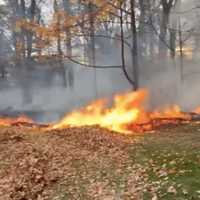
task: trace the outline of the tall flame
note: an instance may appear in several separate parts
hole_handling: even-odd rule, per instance
[[[144,106],[144,102],[148,95],[148,90],[142,89],[136,92],[129,92],[119,95],[114,96],[112,108],[107,106],[107,101],[103,99],[95,101],[90,104],[84,108],[76,111],[72,112],[64,117],[60,122],[56,123],[51,126],[52,129],[60,129],[68,127],[82,126],[89,125],[99,125],[102,127],[107,128],[114,131],[126,133],[131,133],[133,130],[129,127],[133,127],[135,123],[136,124],[144,124],[149,122],[153,119],[158,118],[169,118],[173,119],[178,118],[187,119],[188,117],[186,114],[182,113],[180,108],[178,106],[174,106],[170,108],[165,109],[162,111],[156,111],[151,113],[145,112]]]

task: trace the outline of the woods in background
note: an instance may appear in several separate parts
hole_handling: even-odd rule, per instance
[[[161,61],[162,65],[179,60],[180,80],[184,81],[184,59],[188,60],[192,58],[198,57],[200,29],[199,14],[200,15],[198,2],[194,1],[191,8],[187,8],[187,2],[183,0],[75,0],[4,0],[4,4],[0,5],[0,41],[1,45],[0,54],[1,75],[4,77],[6,72],[7,67],[13,64],[15,69],[22,68],[29,72],[30,66],[41,64],[43,65],[48,64],[57,66],[55,72],[60,74],[63,81],[63,85],[73,87],[75,72],[72,65],[80,65],[80,67],[86,67],[93,68],[94,72],[93,82],[96,84],[96,69],[121,68],[126,78],[135,90],[140,86],[140,75],[147,69],[146,65],[160,65],[157,61]]]

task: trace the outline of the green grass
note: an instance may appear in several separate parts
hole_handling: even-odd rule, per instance
[[[143,144],[136,150],[137,154],[136,162],[140,163],[146,167],[149,179],[148,180],[149,183],[155,186],[158,199],[169,200],[173,199],[175,200],[200,199],[200,134],[198,125],[185,125],[187,126],[165,129],[164,129],[158,133],[150,135],[146,135],[143,139]],[[152,192],[144,192],[144,199],[151,199]]]

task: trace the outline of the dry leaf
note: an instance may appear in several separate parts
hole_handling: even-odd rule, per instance
[[[167,190],[168,193],[177,194],[177,191],[174,186],[170,186]]]

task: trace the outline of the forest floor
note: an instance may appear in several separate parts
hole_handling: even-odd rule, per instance
[[[93,200],[129,200],[133,199],[138,200],[187,200],[191,199],[196,200],[200,199],[200,125],[195,123],[190,124],[168,127],[149,133],[133,135],[123,135],[116,133],[97,127],[90,127],[72,128],[59,131],[58,130],[45,132],[38,128],[12,127],[0,129],[0,200]]]

